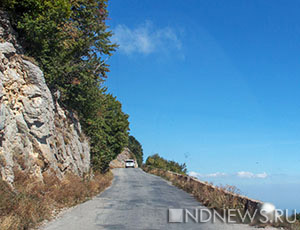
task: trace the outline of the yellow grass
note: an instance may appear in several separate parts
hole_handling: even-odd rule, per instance
[[[111,172],[104,174],[96,173],[93,179],[84,179],[74,175],[69,174],[61,181],[55,176],[45,173],[44,176],[44,181],[40,182],[31,178],[21,171],[15,170],[15,176],[14,189],[7,185],[4,181],[0,180],[0,230],[23,230],[35,227],[39,223],[46,219],[50,219],[54,210],[58,210],[65,207],[70,207],[85,201],[98,194],[111,184],[113,176]]]

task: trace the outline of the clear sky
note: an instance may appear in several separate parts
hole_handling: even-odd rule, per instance
[[[115,34],[113,40],[121,46],[109,62],[111,71],[106,84],[111,92],[122,102],[124,111],[130,115],[130,123],[131,132],[143,145],[145,157],[158,152],[163,157],[182,163],[186,162],[190,173],[204,180],[237,185],[247,195],[277,204],[282,208],[300,208],[300,60],[300,0],[284,0],[185,0],[110,0],[109,5],[110,19],[108,23]]]

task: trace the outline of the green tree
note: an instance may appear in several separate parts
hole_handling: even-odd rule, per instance
[[[299,222],[300,220],[300,213],[297,213],[296,216],[296,218]]]
[[[107,170],[110,162],[112,160],[121,152],[124,147],[128,145],[128,132],[129,128],[128,115],[123,112],[121,103],[114,97],[111,94],[101,93],[98,90],[99,96],[94,98],[94,109],[92,112],[88,112],[85,108],[80,109],[80,113],[87,113],[82,115],[84,116],[83,123],[86,128],[86,132],[89,137],[91,137],[90,142],[92,147],[91,152],[92,162],[94,169],[98,169],[104,172]]]
[[[44,70],[46,79],[51,88],[60,88],[64,94],[62,96],[68,100],[72,100],[72,97],[68,97],[69,87],[76,86],[86,77],[93,79],[97,83],[101,82],[106,76],[108,69],[104,60],[106,56],[110,56],[117,46],[109,41],[111,34],[107,29],[105,22],[108,15],[106,0],[91,0],[87,1],[77,0],[3,0],[0,5],[11,12],[13,19],[13,25],[19,33],[24,48],[29,56],[33,56],[39,63]]]
[[[132,136],[129,136],[128,143],[128,147],[134,155],[136,159],[139,166],[142,166],[143,160],[143,150],[142,146],[136,138]]]
[[[177,173],[184,174],[188,173],[187,172],[186,164],[180,164],[174,161],[170,161],[165,159],[156,154],[153,155],[148,157],[146,161],[145,166],[151,168],[156,168],[171,171]]]

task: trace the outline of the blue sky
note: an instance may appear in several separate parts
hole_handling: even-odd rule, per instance
[[[131,132],[143,145],[145,157],[158,152],[163,157],[181,162],[186,162],[190,173],[204,180],[220,183],[237,185],[243,193],[255,198],[273,202],[283,208],[296,208],[300,210],[300,201],[296,202],[300,189],[300,30],[300,1],[244,0],[191,0],[187,1],[167,0],[110,0],[109,5],[110,19],[108,23],[115,34],[112,39],[120,45],[119,49],[109,61],[111,71],[106,83],[110,91],[122,102],[124,111],[130,115],[130,123]],[[281,187],[274,193],[274,187]]]

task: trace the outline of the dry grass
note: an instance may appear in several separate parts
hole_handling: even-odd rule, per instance
[[[296,223],[292,225],[291,229],[294,230],[300,230],[300,221],[297,221]]]
[[[65,207],[70,207],[87,200],[104,190],[104,189],[110,185],[113,177],[112,173],[100,174],[96,173],[93,179],[83,179],[75,175],[69,174],[61,181],[56,177],[50,174],[45,173],[43,182],[31,178],[23,172],[16,170],[15,173],[16,176],[14,184],[14,189],[10,188],[4,181],[0,180],[0,230],[23,230],[32,228],[42,221],[50,218],[54,210],[58,210]]]
[[[190,193],[199,201],[208,208],[220,210],[227,209],[237,209],[244,210],[244,205],[241,200],[239,196],[240,192],[235,186],[228,186],[230,185],[222,186],[214,186],[208,183],[206,184],[200,184],[192,181],[179,178],[180,177],[184,178],[186,176],[182,175],[178,176],[174,176],[170,173],[159,170],[144,170],[151,173],[162,177],[167,180],[171,181],[173,185],[184,190],[189,193]]]
[[[144,168],[143,169],[147,172],[161,177],[171,182],[177,187],[182,189],[191,194],[200,202],[207,207],[219,211],[221,215],[226,214],[226,210],[232,209],[239,210],[241,214],[244,214],[247,209],[252,215],[257,207],[256,201],[250,199],[242,196],[240,196],[240,191],[236,187],[227,185],[225,186],[214,186],[208,183],[200,182],[193,180],[189,177],[161,170],[155,169]],[[290,224],[287,220],[282,217],[282,224],[279,220],[277,223],[273,223],[261,224],[257,218],[252,223],[249,218],[242,222],[238,217],[236,221],[242,223],[247,223],[254,226],[264,228],[270,226],[282,229],[296,230],[300,230],[300,220],[299,220],[294,224]],[[300,213],[298,218],[300,219]]]

